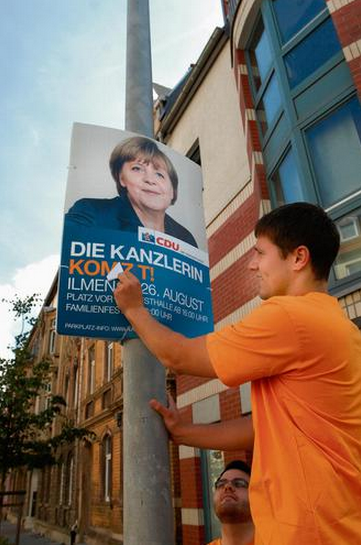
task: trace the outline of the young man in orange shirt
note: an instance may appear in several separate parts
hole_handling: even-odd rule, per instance
[[[158,323],[144,307],[139,281],[129,273],[122,274],[114,294],[118,305],[142,340],[162,363],[176,372],[212,378],[218,377],[230,387],[252,380],[252,419],[238,419],[208,426],[193,426],[178,433],[177,441],[205,448],[217,448],[225,450],[254,448],[250,495],[251,510],[256,529],[255,545],[345,545],[361,542],[361,337],[356,326],[346,318],[336,299],[327,294],[327,281],[330,269],[339,249],[339,235],[336,227],[321,208],[307,203],[294,203],[274,210],[259,220],[255,230],[257,240],[250,266],[257,278],[263,304],[240,322],[205,336],[189,339]]]

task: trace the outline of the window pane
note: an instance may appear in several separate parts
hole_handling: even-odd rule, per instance
[[[306,131],[306,136],[321,198],[322,204],[326,208],[336,203],[342,199],[361,189],[360,177],[361,169],[361,146],[360,142],[361,130],[361,109],[358,99],[354,98],[327,117]]]
[[[273,75],[269,83],[261,101],[257,109],[257,117],[261,126],[262,133],[265,134],[269,127],[275,120],[277,115],[281,108],[281,99],[277,79],[275,75]]]
[[[278,206],[288,203],[301,201],[305,200],[303,194],[301,185],[295,162],[293,151],[291,149],[285,157],[277,170],[271,180],[273,187],[276,200]]]
[[[299,31],[326,7],[325,0],[310,0],[296,1],[298,2],[287,0],[274,0],[273,3],[275,13],[283,43],[286,42]]]
[[[340,45],[332,20],[329,18],[298,45],[291,50],[284,58],[285,64],[291,89],[309,76],[324,64],[340,50]]]
[[[361,210],[358,210],[351,215],[347,216],[336,222],[336,224],[339,230],[341,239],[341,245],[339,254],[334,267],[336,278],[339,279],[345,278],[355,273],[361,273]]]
[[[272,59],[270,47],[267,35],[262,22],[261,20],[250,48],[250,58],[252,69],[252,74],[255,85],[257,91],[265,79],[272,65]]]
[[[207,542],[221,535],[220,522],[215,514],[213,506],[213,500],[214,484],[219,475],[224,468],[224,457],[222,451],[214,450],[204,450],[201,454],[202,473],[203,479],[202,484],[204,500],[204,505],[209,507],[205,513],[205,521]]]

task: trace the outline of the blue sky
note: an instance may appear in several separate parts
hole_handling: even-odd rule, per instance
[[[126,0],[0,0],[0,62],[1,84],[0,113],[0,250],[1,256],[0,279],[0,297],[37,292],[45,295],[56,271],[60,249],[62,218],[69,155],[70,137],[73,122],[82,122],[124,129],[126,14]],[[215,27],[223,24],[220,0],[150,0],[152,45],[153,81],[171,87],[175,85],[190,65],[196,61]],[[2,331],[0,335],[0,354],[8,341],[9,331],[2,325],[9,317],[0,312]]]

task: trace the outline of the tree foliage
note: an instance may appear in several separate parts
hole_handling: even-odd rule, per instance
[[[50,378],[50,361],[36,361],[29,348],[29,339],[31,330],[37,322],[32,316],[34,310],[40,299],[34,295],[22,299],[18,298],[8,301],[2,300],[8,303],[16,321],[21,321],[21,331],[15,338],[15,345],[11,348],[13,356],[9,359],[0,358],[0,468],[2,484],[10,470],[24,467],[29,469],[40,468],[55,462],[57,450],[62,444],[71,443],[76,439],[92,434],[84,428],[78,428],[62,414],[62,409],[66,404],[62,397],[48,393],[46,405],[40,410],[36,407],[36,398],[44,392]],[[57,435],[51,433],[55,417],[61,422],[60,431]]]

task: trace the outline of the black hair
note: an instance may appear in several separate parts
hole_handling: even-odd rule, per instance
[[[217,480],[220,479],[225,472],[232,469],[236,469],[241,471],[245,473],[246,473],[249,477],[251,473],[251,469],[249,465],[245,462],[241,460],[233,460],[226,465],[224,469],[220,474]]]
[[[340,236],[335,224],[327,214],[320,206],[304,202],[298,202],[278,207],[259,219],[255,228],[255,237],[266,236],[279,248],[281,253],[284,258],[299,246],[306,246],[310,253],[311,265],[317,280],[327,280],[333,263],[337,255],[340,244]]]

